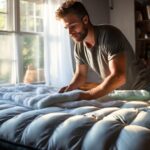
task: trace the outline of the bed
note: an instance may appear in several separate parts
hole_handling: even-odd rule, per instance
[[[132,91],[115,91],[111,93],[103,99],[87,101],[86,100],[76,101],[76,99],[81,90],[77,90],[61,94],[57,93],[58,89],[44,85],[19,84],[14,86],[1,87],[0,90],[0,149],[5,150],[71,150],[146,150],[150,149],[150,93],[144,90]]]

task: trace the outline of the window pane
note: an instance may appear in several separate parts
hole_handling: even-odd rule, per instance
[[[27,30],[26,29],[27,20],[25,16],[24,15],[21,19],[21,26],[23,31]]]
[[[28,31],[34,31],[35,28],[34,27],[36,23],[35,22],[33,17],[28,17],[27,21],[28,25]]]
[[[22,35],[21,38],[21,47],[23,58],[23,65],[24,77],[25,77],[28,71],[27,72],[28,67],[31,71],[32,69],[32,79],[30,79],[30,83],[35,82],[45,81],[44,80],[44,59],[43,42],[42,37],[35,35]],[[31,74],[30,75],[31,77]]]
[[[43,11],[41,11],[41,7],[43,7],[42,4],[43,6],[42,2],[40,5],[39,3],[36,7],[36,16],[41,17],[43,16]]]
[[[43,18],[44,4],[44,0],[38,0],[34,1],[26,0],[21,0],[20,3],[20,27],[21,31],[26,32],[43,32],[43,20],[44,16]],[[38,20],[36,19],[40,19],[40,21]]]
[[[14,53],[12,47],[12,41],[11,43],[12,39],[11,36],[7,35],[0,35],[0,46],[1,44],[0,53],[0,84],[15,83],[16,81],[16,70],[14,68],[16,62],[13,57],[14,55]]]
[[[7,0],[0,0],[0,12],[6,13],[7,11]]]
[[[26,16],[26,12],[27,14],[26,9],[27,5],[26,7],[27,3],[24,1],[19,2],[21,3],[20,6],[20,12],[22,16]]]
[[[40,19],[37,19],[36,22],[36,28],[37,32],[41,32],[39,31],[43,30],[43,22],[42,21],[44,20]]]
[[[11,74],[10,70],[12,70],[12,68],[11,61],[0,59],[0,84],[4,84],[11,83]]]
[[[0,14],[0,30],[5,30],[7,25],[6,17],[8,17],[4,14]]]
[[[27,15],[30,16],[34,16],[34,5],[35,7],[34,3],[27,3],[27,10],[28,8]]]
[[[0,0],[0,30],[7,31],[12,30],[13,22],[12,24],[13,20],[13,7],[11,6],[10,5],[12,1],[10,0]]]

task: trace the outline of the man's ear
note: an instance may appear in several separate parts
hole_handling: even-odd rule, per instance
[[[84,24],[88,24],[89,21],[89,17],[87,15],[82,18]]]

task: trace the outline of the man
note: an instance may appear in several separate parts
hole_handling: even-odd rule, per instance
[[[56,17],[63,23],[65,28],[68,30],[71,37],[75,42],[75,50],[76,70],[72,80],[68,86],[64,87],[60,90],[60,93],[73,90],[78,88],[82,86],[86,81],[88,67],[91,67],[94,71],[98,73],[103,82],[96,84],[85,92],[79,95],[79,99],[93,99],[101,97],[116,89],[140,89],[147,88],[150,83],[150,76],[147,70],[141,62],[137,60],[129,43],[125,37],[120,30],[113,26],[109,25],[102,25],[96,26],[91,23],[89,16],[87,11],[81,2],[76,1],[72,0],[68,0],[59,7],[56,12]]]

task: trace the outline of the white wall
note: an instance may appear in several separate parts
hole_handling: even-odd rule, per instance
[[[125,35],[129,41],[135,51],[135,27],[134,10],[134,0],[111,0],[113,4],[113,9],[110,9],[110,24],[111,24],[119,28]]]
[[[84,5],[87,9],[89,13],[91,21],[94,24],[106,24],[104,23],[108,24],[110,19],[109,16],[109,7],[108,0],[82,0],[82,1]]]

